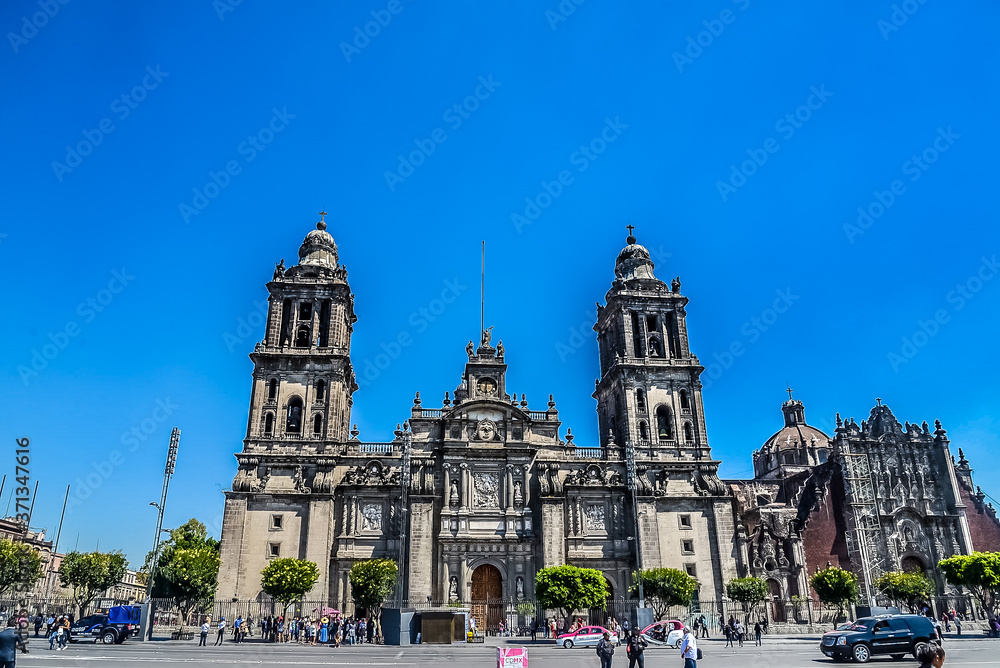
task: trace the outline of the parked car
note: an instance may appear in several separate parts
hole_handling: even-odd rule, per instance
[[[132,635],[139,634],[140,610],[138,606],[117,606],[110,608],[108,614],[95,614],[82,618],[71,625],[69,641],[89,639],[106,644],[121,644]]]
[[[596,646],[606,632],[610,634],[611,642],[617,644],[618,640],[617,634],[601,626],[585,626],[575,632],[562,634],[557,637],[557,643],[563,647],[569,649],[575,646],[588,647],[592,647]]]
[[[820,649],[827,656],[837,660],[853,660],[860,663],[866,662],[874,655],[888,655],[897,660],[901,659],[908,653],[916,657],[918,647],[936,637],[932,621],[926,617],[918,615],[885,615],[859,619],[846,630],[826,633],[821,640]]]
[[[683,629],[683,624],[677,620],[665,620],[656,622],[648,626],[641,631],[642,636],[649,642],[655,645],[666,645],[679,648],[684,636]]]

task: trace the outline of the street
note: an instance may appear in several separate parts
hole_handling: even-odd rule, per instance
[[[463,668],[493,668],[496,664],[495,651],[498,641],[492,638],[486,645],[457,644],[450,646],[418,645],[403,647],[371,645],[338,648],[289,644],[266,644],[254,642],[236,645],[228,641],[221,648],[210,645],[214,638],[210,635],[208,647],[199,648],[196,641],[158,641],[107,646],[88,643],[74,643],[64,651],[49,651],[47,641],[31,639],[29,655],[18,655],[18,666],[35,666],[89,668],[112,664],[127,664],[136,668],[149,668],[164,663],[208,666],[289,665],[304,666],[351,665],[432,668],[444,663],[460,663]],[[798,637],[765,637],[763,647],[759,648],[748,642],[743,648],[725,648],[722,637],[701,640],[704,656],[698,668],[789,668],[807,666],[819,668],[835,664],[820,653],[818,636]],[[546,668],[598,668],[599,662],[593,648],[564,649],[550,644],[520,643],[513,639],[504,639],[506,646],[525,646],[529,648],[529,661],[537,668],[541,661]],[[946,639],[945,646],[948,653],[945,666],[997,665],[996,654],[1000,641],[980,638]],[[683,668],[677,650],[655,647],[647,650],[645,662],[649,668]],[[870,664],[879,665],[896,663],[906,668],[914,668],[918,665],[910,657],[898,663],[887,657],[876,657]],[[627,668],[629,662],[621,646],[614,656],[614,667]]]

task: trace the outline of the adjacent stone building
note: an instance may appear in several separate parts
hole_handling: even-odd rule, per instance
[[[356,385],[350,354],[355,302],[334,240],[322,222],[304,238],[295,267],[280,262],[267,286],[270,297],[265,336],[250,355],[254,365],[247,431],[231,491],[226,492],[218,596],[246,600],[261,596],[260,571],[275,557],[298,557],[317,562],[322,576],[308,599],[350,609],[349,568],[359,560],[388,556],[403,563],[403,591],[409,602],[530,601],[537,569],[567,563],[602,570],[611,596],[626,597],[635,567],[676,567],[699,578],[701,601],[721,600],[728,579],[750,573],[767,579],[775,600],[808,595],[808,574],[831,561],[859,571],[862,561],[927,570],[942,556],[1000,544],[1000,525],[981,493],[974,491],[968,461],[953,463],[944,430],[898,424],[884,405],[860,425],[839,421],[833,438],[806,424],[802,402],[790,398],[782,407],[785,425],[754,453],[754,480],[722,482],[707,439],[700,376],[704,369],[689,347],[685,298],[678,277],[668,285],[655,276],[649,252],[630,234],[615,263],[613,282],[596,316],[600,374],[594,389],[602,443],[582,448],[562,426],[553,397],[535,407],[509,388],[508,361],[514,378],[527,373],[488,328],[477,343],[456,344],[455,365],[464,364],[460,385],[442,390],[434,404],[416,394],[408,416],[388,443],[362,442],[349,420]],[[868,497],[859,485],[860,464],[870,465]],[[868,544],[877,538],[883,552],[872,554]]]

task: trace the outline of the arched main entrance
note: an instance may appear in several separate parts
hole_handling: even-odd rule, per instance
[[[781,598],[781,587],[779,582],[772,578],[767,580],[768,589],[771,599],[771,607],[772,605],[771,616],[772,620],[777,623],[783,623],[787,621],[785,611],[784,603]]]
[[[503,593],[503,578],[499,569],[490,564],[483,564],[473,571],[471,585],[471,614],[476,618],[478,628],[487,633],[496,633],[504,616]]]

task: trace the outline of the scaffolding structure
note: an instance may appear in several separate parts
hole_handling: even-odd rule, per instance
[[[850,511],[849,516],[851,525],[848,535],[848,544],[852,562],[858,563],[861,568],[861,593],[871,607],[876,605],[877,590],[874,583],[885,573],[885,552],[886,545],[880,520],[874,482],[872,476],[868,453],[864,452],[854,452],[848,444],[841,453],[844,460],[845,490]]]

